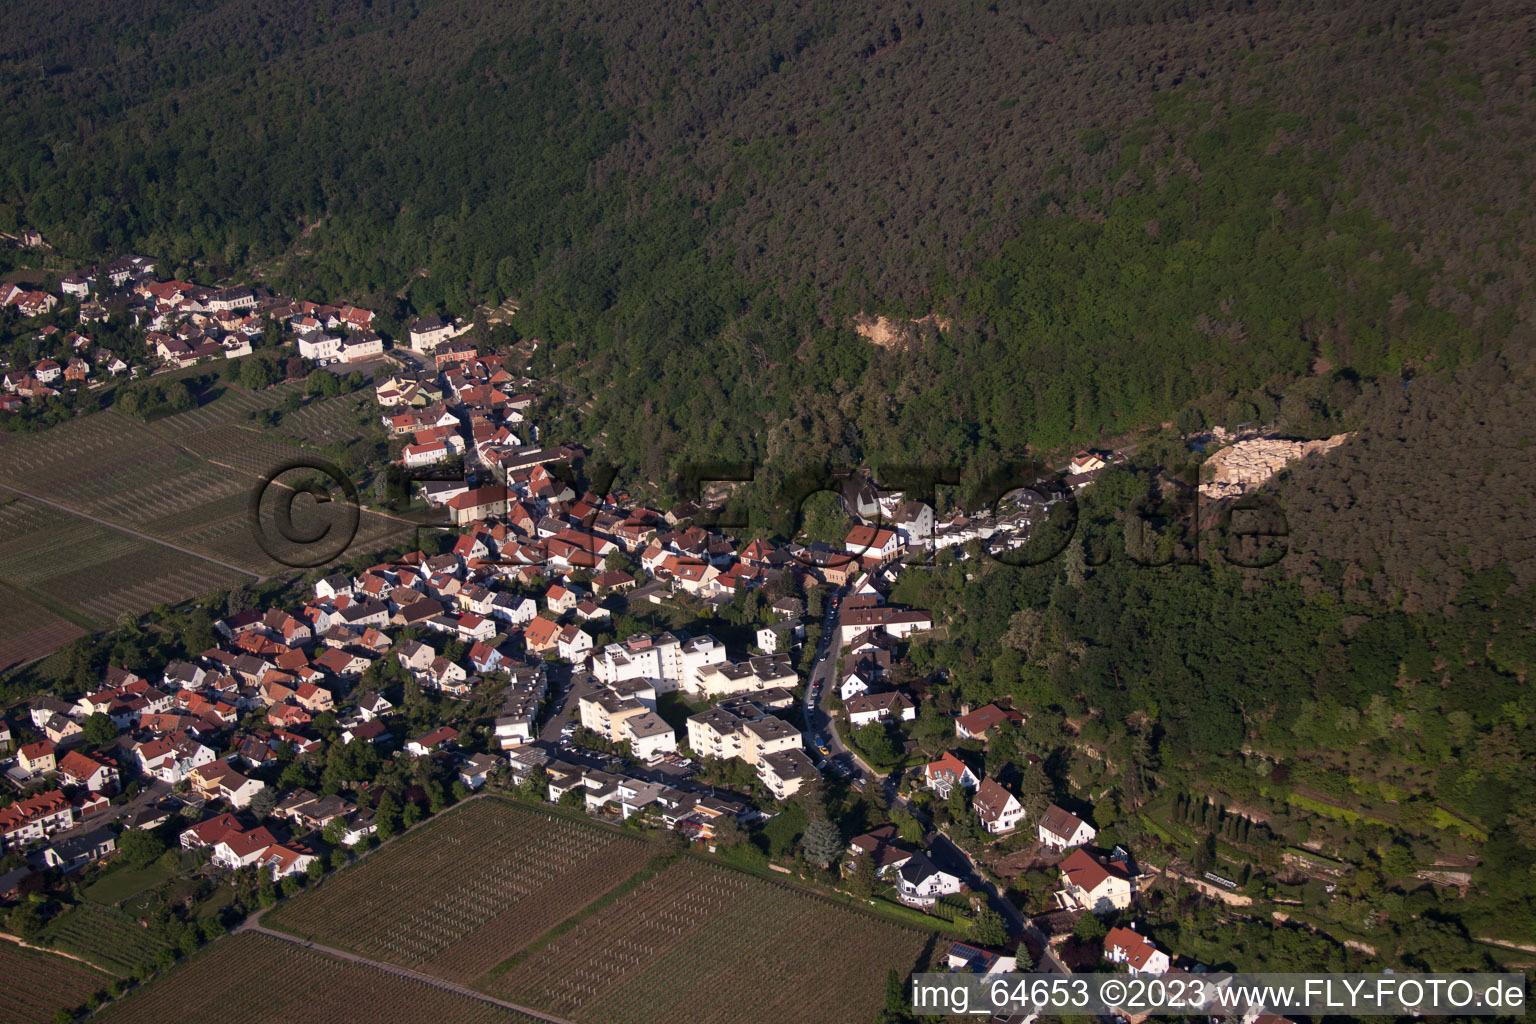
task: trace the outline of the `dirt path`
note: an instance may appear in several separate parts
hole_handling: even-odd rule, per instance
[[[147,542],[176,551],[203,561],[210,562],[261,582],[266,578],[246,569],[210,556],[204,553],[180,546],[127,527],[115,522],[97,517],[44,497],[6,484],[0,484],[0,490],[12,493]]]
[[[344,961],[370,967],[454,993],[460,996],[507,1009],[555,1024],[574,1024],[568,1020],[524,1006],[495,998],[471,988],[402,967],[311,942],[264,926],[259,923],[259,915],[255,915],[238,927],[236,931],[251,931],[307,948]]]
[[[0,940],[8,941],[22,948],[72,960],[103,974],[109,977],[113,975],[100,966],[82,957],[56,949],[32,944],[25,941],[19,937],[5,932],[0,932]]]

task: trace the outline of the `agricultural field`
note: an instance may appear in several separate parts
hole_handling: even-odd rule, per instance
[[[160,952],[167,947],[125,913],[90,902],[82,902],[49,921],[37,938],[38,943],[87,960],[111,974],[127,978],[140,969],[152,966]]]
[[[0,583],[0,672],[43,656],[83,634],[84,630],[74,623],[54,613],[34,599],[7,585]]]
[[[0,579],[72,609],[88,620],[105,625],[124,613],[139,613],[159,603],[178,601],[245,580],[240,574],[209,561],[165,547],[24,498],[0,499]],[[67,631],[53,625],[55,634],[68,640]]]
[[[274,517],[281,486],[261,508],[265,549],[251,523],[250,502],[264,477],[315,451],[300,444],[349,440],[359,433],[359,410],[368,398],[362,394],[317,401],[287,416],[288,432],[262,430],[248,423],[251,412],[276,405],[303,385],[294,382],[257,394],[224,385],[200,408],[145,424],[111,411],[75,419],[36,435],[0,435],[0,485],[15,490],[0,490],[0,580],[17,588],[0,590],[0,667],[46,655],[80,634],[82,626],[112,624],[118,617],[248,581],[239,570],[258,578],[278,574],[342,550],[340,543],[285,541]],[[354,515],[349,502],[299,499],[293,503],[293,534],[344,539]],[[387,517],[362,510],[351,547],[380,546],[410,528]],[[16,490],[55,502],[82,515],[78,517],[17,495]],[[163,540],[192,554],[154,544],[148,538]],[[279,478],[291,484],[304,475],[300,471]],[[118,524],[145,537],[112,529],[103,523]]]
[[[155,428],[167,431],[169,436],[180,436],[206,430],[219,425],[246,422],[253,412],[275,406],[294,390],[302,390],[302,382],[283,383],[260,394],[222,383],[210,399],[206,396],[198,408],[159,419],[154,422]]]
[[[380,413],[369,391],[359,391],[351,394],[314,400],[298,411],[284,414],[276,429],[277,433],[291,437],[297,441],[320,447],[349,443],[363,436],[364,432],[361,420],[365,417],[375,417]]]
[[[0,977],[4,978],[4,997],[0,999],[0,1024],[48,1024],[60,1009],[73,1010],[83,1005],[92,995],[106,990],[112,978],[80,962],[65,957],[24,948],[8,941],[0,941]]]
[[[107,1024],[163,1024],[167,1021],[217,1021],[221,1024],[267,1024],[274,1021],[344,1021],[353,1024],[535,1024],[535,1018],[370,965],[350,962],[267,935],[247,932],[220,939],[198,955],[92,1017]]]
[[[458,982],[467,982],[481,975],[639,870],[652,855],[645,840],[577,820],[492,799],[479,799],[402,838],[267,916],[264,924],[333,947]]]
[[[531,954],[478,984],[483,991],[551,1014],[593,1024],[639,1024],[659,1020],[704,1024],[792,1021],[814,1024],[872,1019],[880,1007],[889,969],[905,974],[913,968],[930,935],[840,906],[819,896],[697,860],[685,858],[621,899],[593,912]]]

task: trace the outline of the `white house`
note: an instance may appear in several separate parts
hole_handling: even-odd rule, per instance
[[[900,542],[910,548],[928,548],[933,543],[935,522],[932,508],[923,502],[911,500],[904,502],[897,511],[893,521]]]
[[[924,781],[927,788],[936,792],[942,798],[947,798],[953,786],[958,784],[967,789],[975,788],[980,782],[974,772],[952,752],[946,752],[937,760],[926,765],[924,769]]]
[[[560,657],[570,662],[575,663],[582,659],[593,647],[592,637],[573,623],[560,630],[557,641],[557,649]]]
[[[906,904],[925,908],[933,906],[941,896],[959,893],[963,883],[960,877],[941,870],[923,853],[914,853],[896,871],[899,898]]]
[[[1042,815],[1037,828],[1039,842],[1048,849],[1060,851],[1072,847],[1085,845],[1092,842],[1096,835],[1096,830],[1081,819],[1052,803]]]
[[[1090,450],[1084,450],[1077,453],[1069,463],[1067,470],[1068,474],[1074,476],[1097,471],[1104,468],[1107,464],[1106,460],[1097,453]]]
[[[886,721],[910,721],[916,718],[916,705],[903,694],[896,692],[859,694],[845,703],[850,724],[855,727]]]
[[[848,673],[840,685],[839,690],[840,698],[845,704],[855,697],[869,692],[873,684],[872,678],[862,669],[856,668]]]
[[[1017,798],[994,779],[986,778],[981,781],[974,799],[974,805],[984,827],[990,833],[997,835],[1011,831],[1023,821],[1024,808]]]
[[[532,598],[500,592],[493,597],[490,613],[493,618],[516,626],[520,626],[532,621],[538,614],[538,606]]]
[[[405,468],[418,468],[446,461],[451,457],[448,445],[441,439],[418,444],[408,444],[402,448],[401,461]]]
[[[1117,927],[1109,931],[1104,940],[1103,946],[1106,959],[1113,963],[1126,964],[1132,975],[1159,975],[1167,972],[1171,967],[1171,959],[1167,953],[1159,949],[1148,939],[1136,931],[1133,923],[1131,927]]]
[[[409,330],[410,347],[419,351],[430,352],[440,344],[453,336],[453,326],[436,315],[417,319],[411,326]]]
[[[459,777],[466,787],[472,790],[480,789],[497,767],[505,764],[505,760],[489,753],[479,753],[467,760],[459,769]]]
[[[298,335],[298,352],[302,357],[315,361],[339,358],[341,351],[341,338],[316,331]]]
[[[192,769],[210,763],[216,759],[214,751],[208,747],[191,739],[181,739],[173,743],[170,739],[162,737],[139,744],[133,749],[142,771],[173,785],[186,779]]]
[[[859,559],[862,565],[869,568],[888,562],[897,557],[901,549],[901,539],[894,530],[862,525],[852,528],[845,539],[844,547],[849,554]]]
[[[383,340],[378,334],[370,330],[357,331],[344,339],[341,344],[341,357],[344,362],[359,362],[381,355],[383,351]]]

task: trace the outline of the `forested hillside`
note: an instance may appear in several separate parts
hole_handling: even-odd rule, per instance
[[[65,8],[30,0],[12,5],[0,56],[6,147],[0,221],[39,227],[69,254],[147,251],[200,278],[259,274],[299,293],[356,298],[402,317],[517,296],[520,332],[546,340],[547,364],[594,404],[568,414],[572,434],[597,435],[638,476],[657,480],[680,454],[795,460],[1049,449],[1166,419],[1193,403],[1212,421],[1272,413],[1294,379],[1315,371],[1410,372],[1476,357],[1529,313],[1531,50],[1536,24],[1516,3],[1098,3],[894,4],[486,3],[482,0],[214,3],[88,0]],[[954,326],[903,351],[873,350],[848,329],[857,311],[947,315]]]
[[[1299,465],[1274,487],[1287,527],[1280,560],[1260,571],[1228,565],[1223,529],[1199,537],[1204,558],[1185,564],[1192,542],[1189,493],[1163,486],[1162,466],[1142,456],[1101,478],[1082,497],[1077,532],[1062,554],[1030,569],[957,562],[904,576],[897,597],[931,609],[949,626],[944,641],[922,649],[933,665],[949,669],[957,703],[1007,699],[1033,712],[1020,737],[1026,749],[1052,751],[1068,733],[1100,752],[1104,763],[1047,764],[1057,782],[1106,769],[1100,819],[1123,822],[1161,786],[1242,807],[1291,843],[1305,842],[1373,873],[1344,922],[1403,952],[1423,934],[1400,903],[1412,870],[1481,859],[1475,896],[1431,913],[1463,935],[1528,936],[1536,894],[1536,707],[1528,685],[1536,653],[1536,558],[1529,521],[1536,462],[1526,457],[1536,410],[1536,357],[1524,346],[1511,356],[1488,357],[1463,370],[1373,383],[1343,413],[1356,435],[1341,448]],[[1059,536],[1042,534],[1034,541],[1041,555],[1062,545]],[[1465,948],[1456,962],[1477,962]]]

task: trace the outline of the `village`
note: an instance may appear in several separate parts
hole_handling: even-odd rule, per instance
[[[151,261],[131,256],[62,280],[65,295],[79,301],[82,328],[121,310],[145,336],[142,361],[132,368],[75,332],[60,339],[76,355],[10,370],[3,383],[12,402],[42,399],[54,383],[245,357],[273,322],[284,326],[307,365],[365,365],[397,465],[437,515],[415,549],[351,572],[313,571],[287,601],[230,612],[215,622],[216,644],[148,673],[106,664],[90,692],[35,698],[0,731],[13,798],[0,812],[6,858],[0,896],[14,902],[71,874],[106,871],[128,837],[151,833],[199,857],[202,871],[293,885],[317,879],[431,813],[488,786],[638,827],[670,831],[705,850],[727,849],[796,807],[823,814],[829,789],[849,791],[890,815],[827,851],[811,841],[769,848],[775,871],[810,863],[832,870],[844,890],[972,929],[950,958],[957,970],[1008,971],[1025,959],[1044,970],[1072,970],[1052,949],[1087,933],[1100,947],[1078,970],[1103,962],[1146,974],[1174,970],[1174,957],[1135,930],[1136,898],[1150,880],[1126,849],[1097,850],[1091,805],[1043,803],[982,769],[990,737],[1021,724],[1029,709],[989,704],[937,713],[914,678],[907,650],[944,624],[889,599],[903,572],[920,572],[937,551],[962,559],[1023,544],[1032,526],[1121,456],[1092,450],[985,514],[948,514],[865,479],[852,481],[840,502],[851,524],[841,545],[738,537],[693,524],[698,503],[651,509],[623,492],[593,493],[582,482],[585,444],[541,444],[533,413],[540,384],[469,338],[467,325],[420,317],[387,350],[366,309],[289,301],[252,288],[209,289],[155,278]],[[1019,842],[1057,881],[1047,910],[1012,905],[979,862],[987,844]],[[874,746],[889,742],[906,761],[915,747],[904,734],[922,714],[947,720],[953,747],[925,764],[876,769]],[[385,769],[410,777],[420,802],[381,800],[375,778]],[[11,288],[0,299],[23,312],[53,308],[54,296]],[[614,622],[656,621],[669,614],[689,625],[617,634]],[[732,646],[707,625],[735,621]],[[1100,914],[1116,922],[1108,929],[1075,924]],[[1043,770],[1026,763],[1007,766],[1014,778]]]
[[[213,361],[242,359],[273,340],[271,330],[284,331],[307,366],[352,366],[376,361],[385,350],[384,338],[370,329],[375,313],[347,304],[333,305],[285,299],[259,287],[214,288],[156,277],[154,260],[131,254],[85,270],[69,272],[58,281],[59,294],[15,284],[0,284],[0,307],[28,319],[54,313],[63,301],[76,310],[77,328],[69,331],[52,322],[36,333],[36,357],[27,364],[2,366],[0,412],[20,412],[30,403],[60,397],[66,390],[186,368]],[[90,334],[94,325],[124,323],[142,342],[137,351],[103,348]]]

